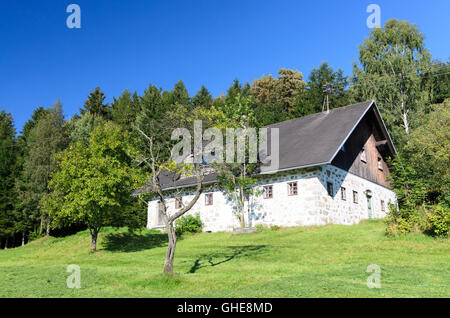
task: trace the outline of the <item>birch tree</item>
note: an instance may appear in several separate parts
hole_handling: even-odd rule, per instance
[[[375,99],[393,136],[394,140],[401,145],[409,134],[412,127],[416,126],[425,103],[424,98],[425,94],[420,90],[421,76],[429,71],[430,63],[430,55],[424,45],[424,36],[415,25],[410,24],[406,21],[391,19],[385,23],[384,28],[376,28],[370,32],[370,35],[359,48],[359,65],[354,64],[352,87],[357,98],[361,100]]]

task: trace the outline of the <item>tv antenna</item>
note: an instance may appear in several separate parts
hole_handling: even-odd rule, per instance
[[[327,109],[326,113],[329,113],[329,100],[328,96],[333,92],[333,84],[329,82],[328,82],[324,85],[323,86],[323,92],[325,95],[322,110],[323,113],[325,104],[326,102],[326,109]]]

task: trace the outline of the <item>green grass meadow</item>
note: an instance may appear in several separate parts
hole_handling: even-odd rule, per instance
[[[174,267],[177,275],[173,278],[161,275],[167,243],[166,234],[148,230],[130,234],[124,229],[105,228],[100,234],[98,252],[89,253],[90,237],[87,231],[63,238],[44,238],[31,242],[23,247],[0,251],[0,297],[244,297],[450,297],[450,243],[448,239],[438,239],[417,234],[394,238],[384,236],[385,224],[380,220],[370,220],[354,226],[332,225],[320,227],[302,227],[273,230],[267,229],[252,234],[236,235],[229,233],[203,233],[184,236],[177,244]],[[81,289],[69,289],[65,282],[70,274],[66,271],[68,264],[78,264],[81,269]],[[378,264],[381,269],[381,288],[367,288],[366,281],[370,274],[365,271],[370,264]]]

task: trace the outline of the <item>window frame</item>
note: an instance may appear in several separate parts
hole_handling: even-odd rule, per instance
[[[358,204],[359,200],[359,196],[358,191],[353,190],[353,202],[354,204]]]
[[[367,155],[365,147],[363,147],[360,153],[360,160],[365,163],[367,163]]]
[[[205,193],[205,204],[206,206],[210,206],[213,205],[213,192],[208,192],[210,193]]]
[[[341,186],[340,190],[341,194],[341,199],[342,201],[346,201],[346,188]]]
[[[385,212],[386,211],[385,206],[385,201],[384,200],[380,200],[381,210],[383,212]]]
[[[377,166],[378,170],[383,171],[382,157],[380,156],[378,156],[377,159]]]
[[[273,184],[269,185],[264,185],[263,188],[263,198],[266,199],[272,199],[273,197]],[[271,192],[270,190],[270,195],[268,195],[267,189],[269,188],[270,186]]]
[[[294,196],[298,195],[298,183],[297,181],[287,182],[288,192],[288,196]],[[291,190],[291,185],[292,187],[292,193]],[[294,190],[295,188],[295,192]]]

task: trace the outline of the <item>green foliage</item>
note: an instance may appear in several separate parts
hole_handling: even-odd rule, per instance
[[[410,165],[417,172],[414,177],[418,182],[422,182],[427,190],[427,201],[444,201],[448,206],[450,202],[450,131],[448,128],[450,125],[450,99],[447,99],[441,104],[431,106],[432,111],[424,117],[421,125],[412,132],[408,141],[404,148],[405,156]]]
[[[385,221],[387,225],[386,232],[387,236],[394,236],[403,235],[409,233],[414,229],[418,229],[414,221],[418,220],[412,216],[417,212],[413,209],[401,208],[403,209],[397,209],[397,207],[391,204],[389,206],[389,212],[387,217]]]
[[[95,128],[99,127],[104,125],[107,121],[104,117],[94,114],[88,112],[79,118],[73,118],[66,123],[66,128],[68,132],[69,138],[71,143],[74,144],[78,142],[81,142],[86,145],[90,142],[89,141],[90,135]]]
[[[212,105],[213,101],[212,96],[208,90],[203,84],[201,88],[197,93],[194,97],[193,96],[192,102],[195,108],[196,107],[201,106],[205,108],[210,108]]]
[[[272,75],[267,76],[263,76],[252,83],[251,91],[259,104],[281,104],[283,108],[283,112],[289,117],[293,116],[295,107],[299,95],[305,88],[306,84],[303,80],[303,75],[301,72],[293,70],[280,68],[278,72],[279,76],[273,79]]]
[[[110,122],[98,127],[92,132],[88,146],[80,142],[73,145],[58,156],[59,161],[58,170],[54,173],[49,188],[54,191],[44,198],[42,204],[45,210],[53,219],[52,226],[58,227],[83,221],[95,235],[106,225],[127,225],[127,219],[133,219],[133,215],[127,207],[132,204],[133,199],[131,195],[134,188],[144,182],[137,169],[132,167],[132,158],[134,150],[130,147],[129,134]]]
[[[385,122],[397,147],[400,148],[405,142],[409,130],[417,126],[423,113],[426,95],[421,89],[421,75],[428,71],[430,66],[430,55],[424,46],[424,37],[415,25],[410,24],[406,21],[391,19],[385,23],[384,28],[376,28],[370,32],[370,35],[359,48],[359,66],[355,64],[353,68],[352,88],[356,99],[361,101],[373,99],[377,102]]]
[[[426,196],[427,191],[425,181],[421,179],[419,174],[413,166],[411,162],[406,160],[402,153],[398,153],[395,159],[389,161],[391,169],[391,173],[388,177],[393,186],[400,206],[411,209],[422,204]]]
[[[104,93],[100,89],[100,87],[96,87],[93,91],[90,92],[88,97],[84,104],[84,108],[80,109],[80,113],[83,115],[88,112],[94,115],[100,116],[106,119],[110,119],[111,115],[110,105],[104,103],[105,97]]]
[[[335,72],[331,66],[330,67],[326,61],[320,65],[318,69],[314,68],[309,76],[306,88],[300,92],[297,98],[298,101],[295,106],[295,116],[298,117],[304,116],[322,111],[324,100],[323,86],[326,84],[331,84],[332,91],[329,95],[329,101],[330,109],[344,106],[350,104],[351,99],[350,96],[350,92],[346,88],[348,85],[347,77],[343,75],[343,71],[340,69]]]
[[[450,234],[450,209],[447,205],[440,204],[433,207],[426,215],[429,226],[427,230],[433,235],[444,237],[448,237]]]
[[[203,226],[199,213],[198,213],[194,216],[190,215],[186,215],[181,217],[175,221],[175,227],[176,235],[181,235],[184,233],[198,233],[202,232]]]
[[[14,181],[16,174],[16,153],[14,147],[16,143],[14,126],[11,114],[7,113],[3,109],[0,113],[0,195],[0,238],[7,238],[12,236],[15,232],[15,221],[14,209],[16,194],[15,196]]]
[[[56,162],[54,156],[62,150],[66,148],[69,141],[64,124],[64,117],[61,104],[58,100],[54,106],[41,112],[38,121],[35,123],[26,140],[27,146],[27,154],[25,158],[22,174],[17,181],[17,190],[21,199],[20,204],[18,208],[25,219],[27,219],[30,227],[39,225],[42,232],[44,226],[47,227],[49,222],[48,218],[41,209],[39,203],[42,197],[49,193],[48,186],[51,175],[56,167]]]
[[[137,113],[139,114],[141,106],[139,99],[135,91],[132,95],[128,90],[124,90],[119,98],[117,99],[114,98],[114,101],[111,107],[111,113],[113,122],[114,122],[124,129],[131,130],[136,120]]]
[[[273,225],[269,228],[273,231],[276,231],[280,229],[280,226],[276,225]]]

